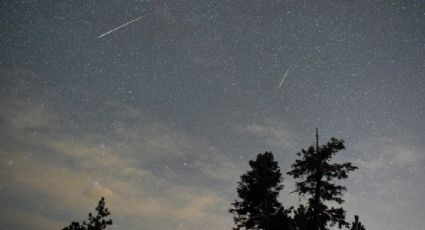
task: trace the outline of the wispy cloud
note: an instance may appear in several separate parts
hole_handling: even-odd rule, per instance
[[[283,149],[291,149],[296,147],[295,135],[283,122],[279,122],[274,120],[268,120],[262,123],[257,123],[249,124],[239,128],[241,132],[251,135],[256,138],[266,143],[274,148]]]
[[[403,168],[413,164],[417,164],[425,160],[425,156],[416,145],[412,144],[408,139],[401,137],[381,137],[373,139],[362,142],[355,146],[354,150],[361,153],[361,157],[359,161],[360,166],[372,170],[379,170],[392,168],[396,167],[399,168]]]
[[[123,225],[125,220],[135,226],[154,226],[157,222],[170,227],[178,223],[191,229],[199,228],[212,229],[218,225],[213,223],[219,221],[230,228],[230,219],[227,215],[226,199],[220,190],[208,190],[203,182],[210,180],[226,180],[228,171],[236,174],[237,168],[230,162],[226,162],[226,156],[220,154],[214,146],[203,147],[207,142],[169,128],[162,124],[147,125],[143,128],[129,127],[124,121],[123,125],[106,133],[96,133],[76,134],[71,128],[61,124],[66,122],[52,110],[39,103],[16,99],[3,101],[1,105],[1,116],[4,136],[11,141],[2,145],[0,159],[3,165],[1,170],[3,185],[12,184],[17,185],[7,191],[23,189],[41,194],[50,200],[41,200],[53,207],[63,207],[66,211],[55,210],[61,213],[78,213],[83,217],[90,211],[101,196],[107,197],[107,205],[113,212],[117,225]],[[29,213],[32,217],[26,220],[37,224],[36,229],[58,229],[72,220],[66,216],[51,216],[47,213]],[[169,177],[162,168],[170,159],[182,159],[182,167],[174,169],[170,166],[170,170],[182,170],[186,172]],[[201,178],[188,185],[173,180],[174,176],[187,177],[183,182],[197,177]],[[139,111],[133,111],[133,119],[144,119],[145,114]],[[203,149],[210,149],[212,154],[195,155]],[[0,218],[21,219],[19,216],[6,217],[3,213]],[[130,119],[127,112],[121,120]],[[15,213],[23,212],[17,207]],[[191,169],[184,164],[195,166]],[[154,171],[160,166],[159,172]],[[139,223],[141,218],[145,223]],[[210,160],[211,165],[205,163]],[[23,226],[17,223],[14,226]]]
[[[425,156],[421,148],[411,140],[407,138],[399,136],[381,136],[359,142],[358,144],[350,149],[356,157],[352,159],[353,163],[359,167],[350,180],[349,192],[345,196],[348,208],[355,214],[362,211],[363,219],[368,223],[384,223],[386,219],[396,216],[401,216],[418,206],[423,205],[422,199],[420,198],[425,190],[425,186],[418,186],[424,174]],[[422,215],[418,212],[417,215],[409,217],[411,221],[416,221]],[[383,226],[372,226],[372,228],[380,228]],[[369,207],[367,210],[363,207]]]

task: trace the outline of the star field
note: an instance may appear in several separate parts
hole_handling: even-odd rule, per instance
[[[82,221],[104,195],[116,229],[232,229],[232,217],[227,211],[236,194],[237,180],[248,168],[248,161],[262,151],[273,151],[283,172],[288,172],[298,150],[313,144],[315,127],[319,128],[322,143],[332,136],[345,139],[347,149],[341,152],[338,160],[350,161],[359,167],[344,184],[349,188],[345,196],[348,221],[357,214],[368,230],[422,229],[425,203],[425,153],[422,147],[425,139],[425,1],[366,0],[352,1],[239,0],[225,1],[163,0],[51,1],[24,0],[0,2],[0,221],[6,229],[59,229],[74,221]],[[285,206],[300,204],[297,196],[290,195],[295,183],[287,176],[280,199]],[[99,36],[139,17],[143,18],[99,38]],[[284,83],[278,86],[288,70]]]

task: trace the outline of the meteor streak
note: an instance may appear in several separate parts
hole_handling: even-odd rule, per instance
[[[130,24],[136,21],[137,21],[143,17],[142,15],[141,17],[139,17],[128,22],[124,24],[109,31],[98,36],[97,38],[101,38],[117,30]]]
[[[285,73],[278,87],[279,89],[281,87],[287,76],[289,71],[289,67],[288,69]]]

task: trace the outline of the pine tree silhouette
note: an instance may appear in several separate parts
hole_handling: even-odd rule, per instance
[[[344,179],[348,177],[348,173],[358,169],[349,162],[343,163],[329,163],[333,156],[339,151],[345,149],[344,142],[342,139],[333,138],[325,145],[319,146],[319,136],[316,128],[316,141],[315,146],[311,146],[306,150],[302,149],[302,151],[296,154],[302,159],[297,159],[292,166],[292,170],[288,174],[293,176],[297,180],[302,180],[296,182],[296,192],[300,195],[309,197],[307,210],[303,212],[306,213],[306,226],[308,230],[326,230],[328,223],[332,226],[338,224],[339,229],[343,226],[347,227],[350,225],[345,220],[345,212],[343,208],[328,207],[324,202],[329,201],[341,204],[345,201],[342,198],[343,192],[347,189],[343,186],[335,184],[334,180]]]
[[[111,219],[107,220],[104,219],[110,214],[109,210],[105,207],[105,200],[103,196],[99,202],[98,201],[98,206],[96,207],[97,215],[93,217],[92,212],[88,214],[89,218],[89,222],[87,223],[83,221],[82,225],[78,222],[72,222],[69,226],[62,229],[63,230],[100,230],[105,229],[108,225],[112,225],[112,221]]]
[[[355,217],[355,221],[353,222],[351,226],[351,230],[365,230],[365,228],[359,220],[359,218],[356,214],[354,217]]]
[[[241,176],[241,180],[238,184],[237,190],[240,200],[236,200],[231,204],[232,206],[229,210],[230,213],[234,214],[234,221],[236,225],[235,230],[242,229],[282,230],[291,229],[292,222],[288,214],[291,210],[286,210],[277,199],[280,191],[283,187],[282,182],[282,176],[278,164],[274,159],[272,152],[266,152],[263,154],[258,154],[255,161],[248,161],[252,169]]]

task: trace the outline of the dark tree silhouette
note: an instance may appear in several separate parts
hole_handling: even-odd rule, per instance
[[[94,217],[92,213],[89,213],[89,221],[88,223],[84,222],[81,224],[77,222],[73,222],[67,227],[63,228],[63,230],[100,230],[105,229],[108,225],[112,225],[112,221],[111,219],[107,220],[105,218],[110,214],[109,210],[105,207],[105,199],[102,197],[100,201],[98,202],[98,206],[96,207],[97,215],[95,216]]]
[[[365,228],[359,220],[359,218],[356,214],[354,217],[355,217],[355,221],[353,222],[351,226],[351,230],[365,230]]]
[[[286,210],[277,199],[279,192],[283,187],[282,182],[282,176],[278,164],[274,159],[272,152],[266,152],[263,154],[258,154],[255,161],[248,161],[252,169],[241,176],[241,180],[238,184],[237,192],[241,200],[236,200],[231,204],[232,206],[228,211],[234,215],[234,221],[236,225],[235,230],[242,229],[246,229],[281,230],[290,229],[292,222],[288,214],[291,210]]]
[[[306,150],[302,149],[302,151],[296,154],[302,158],[297,159],[292,166],[292,170],[287,173],[297,179],[302,179],[296,183],[296,192],[300,195],[309,197],[306,213],[306,224],[308,230],[324,230],[328,229],[328,222],[332,227],[337,223],[339,228],[344,227],[350,226],[345,220],[345,212],[343,208],[328,207],[325,203],[327,201],[335,202],[339,204],[343,204],[342,194],[347,189],[343,186],[335,184],[335,179],[344,179],[348,177],[348,173],[358,169],[349,162],[343,163],[329,163],[333,156],[339,151],[345,149],[344,140],[333,138],[325,145],[319,146],[319,138],[317,128],[316,131],[316,141],[315,146],[311,146]]]
[[[296,230],[307,230],[312,229],[312,226],[309,226],[312,224],[310,220],[309,222],[309,217],[312,216],[309,209],[307,209],[304,205],[300,205],[294,212],[294,217],[293,219],[295,227],[296,225]]]

